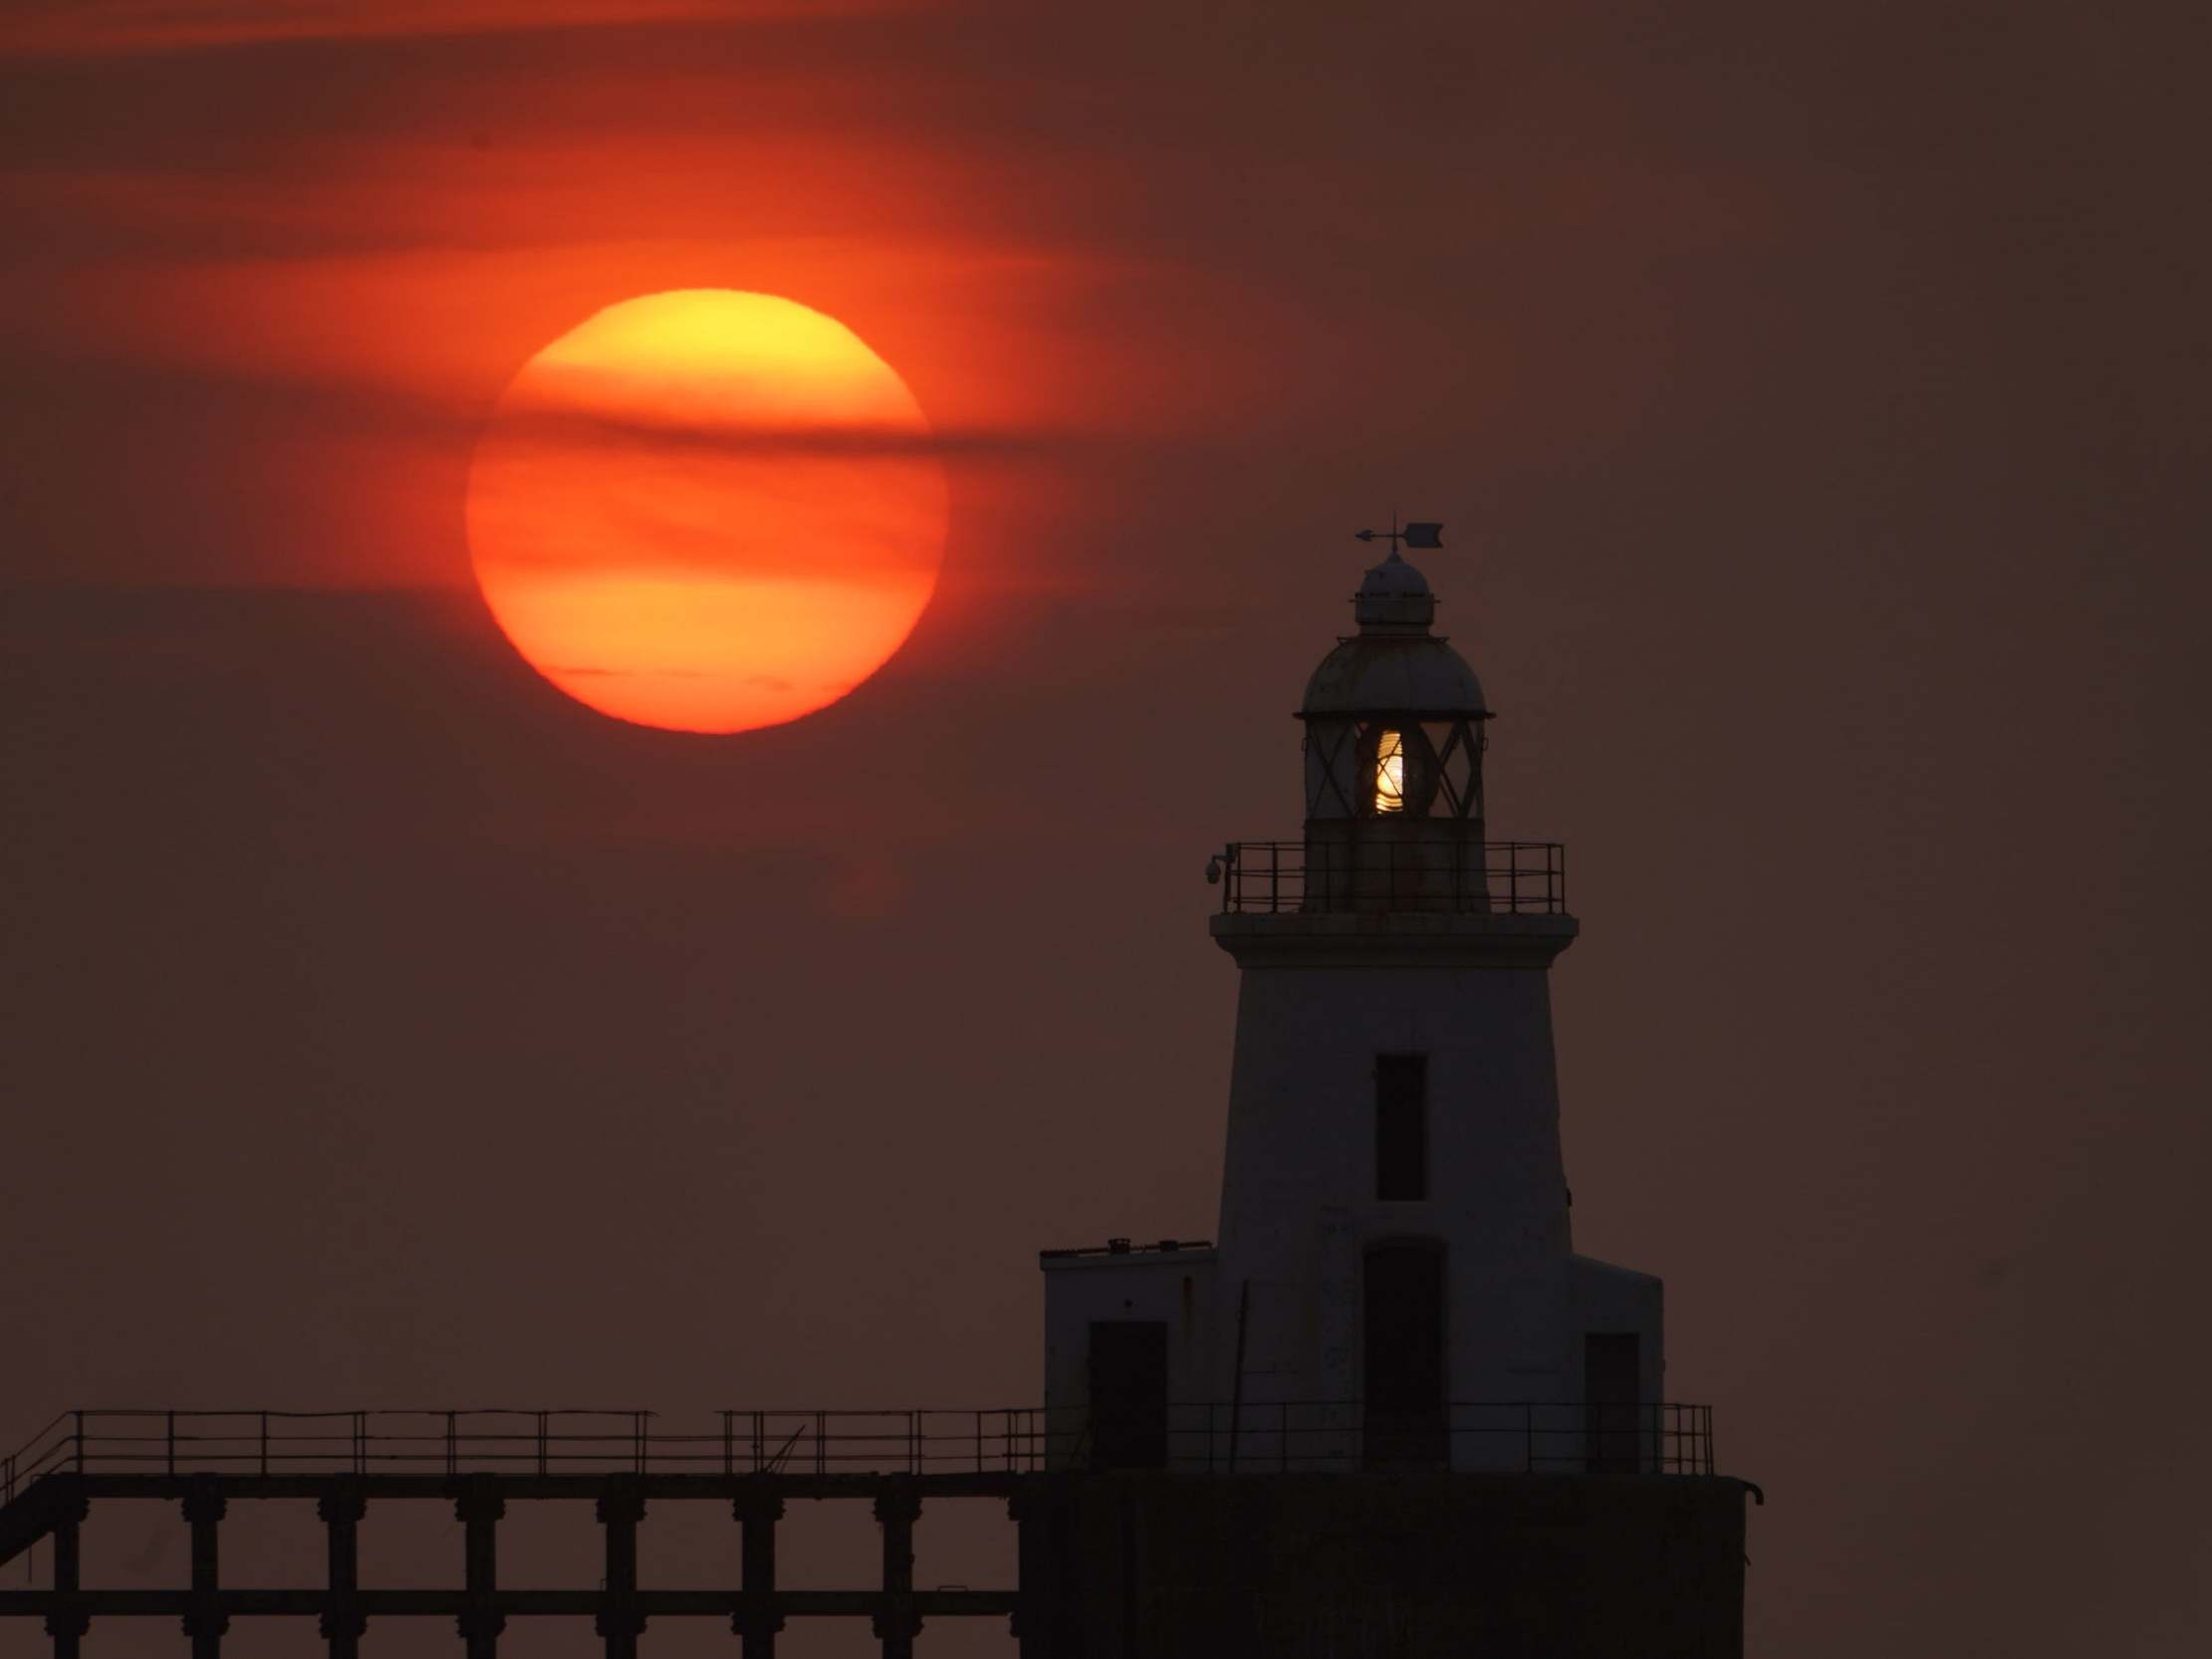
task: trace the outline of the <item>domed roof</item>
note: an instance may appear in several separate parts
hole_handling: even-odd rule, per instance
[[[1429,632],[1436,601],[1422,574],[1393,553],[1367,573],[1352,602],[1360,633],[1339,641],[1310,678],[1301,712],[1306,715],[1400,713],[1431,716],[1487,714],[1482,688],[1471,666],[1447,641]]]
[[[1368,570],[1354,598],[1355,617],[1364,632],[1370,628],[1399,629],[1425,633],[1433,618],[1436,601],[1423,575],[1400,557],[1394,548],[1383,562]]]
[[[1400,713],[1431,716],[1487,714],[1483,691],[1472,667],[1446,640],[1427,634],[1362,634],[1340,641],[1310,677],[1302,709],[1304,715]]]

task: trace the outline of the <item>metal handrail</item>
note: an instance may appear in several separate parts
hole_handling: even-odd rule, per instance
[[[64,1413],[0,1465],[0,1505],[11,1502],[49,1474],[231,1474],[256,1476],[484,1473],[535,1474],[883,1475],[1020,1474],[1091,1463],[1108,1440],[1086,1409],[997,1408],[729,1410],[694,1431],[663,1430],[650,1411],[570,1409],[280,1411],[81,1410]],[[1156,1425],[1157,1456],[1169,1468],[1227,1470],[1354,1468],[1378,1461],[1369,1435],[1444,1447],[1455,1465],[1462,1450],[1476,1451],[1485,1467],[1507,1462],[1532,1471],[1591,1468],[1610,1444],[1632,1467],[1648,1473],[1712,1474],[1711,1406],[1660,1402],[1592,1406],[1577,1402],[1470,1402],[1449,1404],[1419,1419],[1371,1417],[1358,1402],[1170,1403]]]
[[[1711,1405],[1679,1402],[1455,1402],[1417,1410],[1371,1409],[1359,1401],[1264,1401],[1173,1403],[1151,1424],[1146,1463],[1175,1470],[1215,1472],[1314,1471],[1427,1465],[1543,1473],[1617,1473],[1709,1476],[1715,1472]],[[1099,1427],[1087,1412],[1057,1414],[1048,1439],[1057,1450]],[[1125,1441],[1132,1425],[1124,1418],[1116,1430]],[[1083,1460],[1055,1457],[1055,1467]]]
[[[1549,841],[1463,841],[1450,838],[1403,838],[1393,835],[1344,840],[1273,840],[1228,842],[1221,856],[1223,913],[1404,912],[1562,914],[1568,909],[1564,843]]]

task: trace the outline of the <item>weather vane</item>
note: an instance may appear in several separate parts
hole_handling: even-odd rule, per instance
[[[1400,527],[1393,512],[1392,529],[1387,532],[1364,530],[1355,533],[1355,539],[1365,542],[1381,539],[1411,549],[1442,549],[1441,532],[1443,525],[1439,522],[1422,522],[1408,523]]]

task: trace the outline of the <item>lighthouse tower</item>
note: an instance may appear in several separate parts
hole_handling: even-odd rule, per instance
[[[1224,893],[1210,932],[1241,972],[1217,1241],[1047,1252],[1047,1395],[1059,1462],[1111,1467],[1639,1471],[1665,1457],[1660,1282],[1573,1253],[1550,1007],[1550,966],[1578,935],[1557,843],[1488,840],[1483,765],[1491,711],[1477,673],[1434,624],[1438,602],[1423,575],[1394,551],[1366,573],[1352,601],[1355,631],[1334,643],[1310,678],[1303,702],[1302,840],[1230,842],[1207,868]]]
[[[1660,1282],[1573,1254],[1550,1006],[1550,966],[1577,937],[1557,844],[1487,841],[1483,766],[1490,711],[1478,675],[1433,625],[1437,602],[1424,577],[1394,551],[1366,574],[1352,602],[1356,629],[1325,655],[1303,700],[1305,833],[1301,843],[1234,843],[1223,855],[1227,903],[1210,928],[1241,974],[1215,1278],[1236,1319],[1217,1335],[1219,1390],[1259,1425],[1282,1403],[1353,1402],[1363,1462],[1484,1468],[1642,1466],[1658,1449],[1644,1432],[1662,1377]]]
[[[1299,840],[1229,842],[1207,866],[1222,899],[1209,931],[1240,971],[1221,1202],[1216,1237],[1046,1250],[1045,1481],[1023,1502],[1023,1652],[1185,1659],[1262,1652],[1288,1659],[1370,1652],[1426,1659],[1477,1652],[1515,1659],[1633,1653],[1641,1659],[1741,1659],[1746,1483],[1714,1474],[1709,1408],[1664,1402],[1660,1282],[1574,1253],[1551,1020],[1551,966],[1577,938],[1560,845],[1489,838],[1483,764],[1492,709],[1468,660],[1435,627],[1437,597],[1395,549],[1366,573],[1352,601],[1355,629],[1324,654],[1301,705],[1303,831]],[[1437,546],[1436,526],[1407,526],[1413,547]]]

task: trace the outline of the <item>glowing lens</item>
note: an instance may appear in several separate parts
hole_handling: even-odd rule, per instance
[[[1398,813],[1404,811],[1404,749],[1401,734],[1393,730],[1385,730],[1379,736],[1376,748],[1373,803],[1374,811],[1379,814]]]

